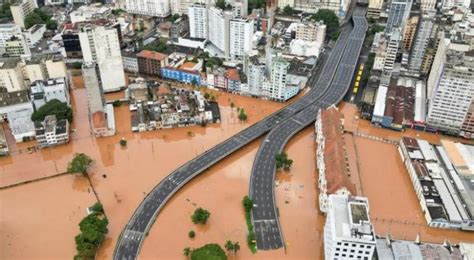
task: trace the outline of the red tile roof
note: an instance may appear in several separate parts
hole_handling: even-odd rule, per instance
[[[231,80],[236,81],[240,81],[240,77],[239,73],[237,69],[227,69],[226,73],[226,77]]]
[[[148,50],[144,50],[137,54],[137,57],[141,57],[145,58],[150,59],[161,61],[167,58],[167,55],[162,53],[157,52]]]

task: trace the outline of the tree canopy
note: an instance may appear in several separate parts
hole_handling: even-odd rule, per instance
[[[281,169],[282,168],[286,170],[289,170],[293,162],[293,160],[289,159],[287,154],[285,152],[281,152],[283,153],[280,153],[275,156],[276,164],[277,169]]]
[[[248,0],[248,13],[252,13],[253,9],[256,9],[265,8],[266,4],[266,0]]]
[[[191,255],[191,259],[194,260],[225,260],[228,258],[227,257],[224,250],[217,244],[207,244],[202,247],[192,250]]]
[[[239,111],[239,115],[238,116],[240,121],[246,121],[248,117],[243,108],[242,107]]]
[[[194,213],[191,218],[192,218],[193,223],[198,224],[206,224],[208,219],[209,218],[211,213],[208,211],[202,208],[197,208]]]
[[[295,10],[288,5],[286,5],[283,9],[283,14],[286,15],[293,15],[294,11]]]
[[[158,40],[159,41],[155,41],[145,46],[144,47],[143,49],[152,51],[161,52],[165,52],[167,49],[167,44],[165,42]]]
[[[26,16],[24,21],[26,29],[27,28],[29,28],[36,24],[49,24],[47,23],[51,21],[52,16],[41,9],[40,8],[36,8],[34,11]],[[53,23],[49,26],[52,27]]]
[[[81,233],[75,237],[77,253],[77,255],[73,258],[79,260],[90,259],[94,259],[97,250],[100,243],[104,240],[105,236],[108,232],[107,226],[108,222],[107,218],[103,215],[98,213],[92,213],[86,217],[81,221],[79,225]]]
[[[336,40],[339,34],[339,21],[334,11],[326,9],[321,9],[315,14],[310,18],[316,21],[323,21],[323,22],[327,27],[327,35],[330,39],[335,40]]]
[[[8,2],[4,2],[1,7],[0,18],[4,18],[13,19],[10,7],[12,5]]]
[[[69,162],[67,170],[70,173],[78,173],[87,174],[88,169],[91,165],[93,161],[89,156],[83,153],[78,153],[80,154],[76,154],[71,162]]]
[[[31,119],[33,121],[43,121],[46,116],[51,115],[55,115],[57,120],[67,119],[70,122],[72,122],[73,114],[72,110],[67,104],[60,101],[56,99],[53,99],[46,103],[38,109],[32,114]]]

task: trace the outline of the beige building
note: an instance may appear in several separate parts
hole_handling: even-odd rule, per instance
[[[407,22],[404,34],[403,40],[403,44],[404,50],[409,52],[411,50],[417,27],[419,19],[419,16],[414,16],[410,18],[409,18]]]
[[[305,23],[299,23],[296,27],[296,35],[295,39],[300,40],[311,41],[324,42],[324,40],[326,33],[326,25],[325,25],[321,22],[312,23],[307,22]]]
[[[26,28],[25,27],[24,21],[26,16],[32,12],[36,7],[37,9],[36,1],[30,0],[22,0],[22,2],[11,5],[11,11],[14,21],[14,23],[22,28]]]
[[[367,15],[368,17],[379,18],[383,7],[383,0],[369,0]]]
[[[28,45],[26,38],[22,35],[18,35],[20,36],[13,36],[9,39],[5,41],[5,54],[9,57],[29,57],[31,56],[31,52]]]
[[[8,92],[14,92],[23,90],[27,89],[26,88],[21,64],[18,59],[14,58],[8,59],[0,59],[0,89],[4,89]]]

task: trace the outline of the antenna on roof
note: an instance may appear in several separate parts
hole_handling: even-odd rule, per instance
[[[419,245],[421,244],[420,238],[420,234],[418,233],[415,239],[415,243]]]

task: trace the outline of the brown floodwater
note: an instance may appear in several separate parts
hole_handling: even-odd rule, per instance
[[[86,215],[86,208],[94,204],[95,200],[92,192],[88,192],[89,184],[83,176],[63,175],[50,180],[37,182],[3,190],[0,190],[0,259],[71,259],[75,253],[75,245],[74,238],[79,232],[78,224]]]

